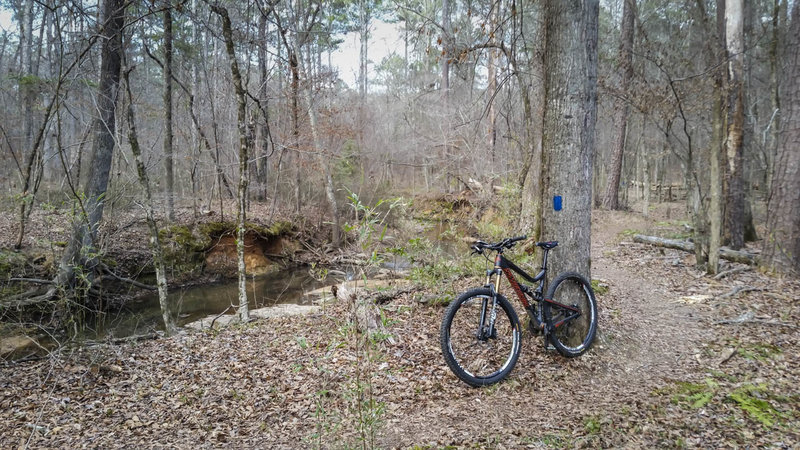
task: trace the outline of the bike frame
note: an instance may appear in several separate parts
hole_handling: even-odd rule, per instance
[[[494,325],[496,303],[496,297],[500,290],[501,275],[505,275],[512,289],[521,303],[529,313],[535,314],[545,333],[549,333],[552,328],[556,328],[580,316],[580,310],[574,307],[563,304],[550,299],[544,298],[543,293],[545,289],[547,268],[547,261],[549,249],[544,249],[542,268],[536,276],[532,276],[508,259],[499,251],[495,258],[494,269],[487,271],[486,286],[491,289],[493,298],[492,313],[490,320],[488,333],[492,332]],[[534,312],[525,294],[527,292],[537,302],[547,302],[572,313],[552,324],[549,330],[543,320],[541,308]],[[514,271],[530,283],[540,283],[533,292],[529,287],[519,283],[514,275]],[[482,311],[480,323],[485,323],[485,315]],[[495,280],[492,284],[491,275],[495,275]]]

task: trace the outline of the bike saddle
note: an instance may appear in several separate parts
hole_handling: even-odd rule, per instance
[[[537,242],[536,245],[546,250],[549,250],[558,246],[558,241],[549,241],[547,242]]]

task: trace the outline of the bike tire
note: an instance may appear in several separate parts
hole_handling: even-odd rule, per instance
[[[594,341],[598,320],[596,299],[590,282],[581,275],[575,272],[566,272],[560,274],[554,279],[549,288],[542,304],[544,318],[549,331],[549,340],[559,353],[566,357],[577,357],[588,351]],[[572,312],[547,301],[552,300],[562,304],[577,308],[581,315],[574,319],[564,320]]]
[[[455,375],[470,386],[477,387],[494,384],[505,378],[513,369],[519,357],[521,342],[521,331],[517,314],[508,300],[498,294],[496,298],[498,307],[493,336],[481,338],[478,328],[481,316],[481,311],[485,300],[489,311],[492,301],[492,291],[487,288],[477,288],[464,293],[451,303],[443,318],[440,331],[440,344],[445,361]]]

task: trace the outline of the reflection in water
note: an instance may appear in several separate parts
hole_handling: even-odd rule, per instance
[[[251,309],[260,308],[282,303],[306,304],[304,293],[340,281],[334,276],[329,276],[325,281],[320,281],[311,276],[307,268],[294,268],[248,279],[247,285],[249,305]],[[221,284],[196,286],[181,290],[170,290],[169,299],[179,317],[178,324],[183,325],[214,314],[218,314],[229,308],[227,314],[233,314],[238,303],[238,281],[234,280]],[[120,311],[108,313],[103,321],[100,317],[94,327],[96,339],[107,336],[122,337],[145,333],[154,330],[163,330],[163,326],[157,293],[128,304]]]
[[[299,267],[247,279],[249,305],[251,309],[260,308],[282,303],[305,304],[304,293],[340,282],[345,278],[352,278],[342,272],[331,270],[326,280],[320,281],[309,274],[308,268]],[[164,330],[157,293],[130,303],[120,310],[99,315],[84,335],[87,339],[101,339],[107,336],[123,337],[147,333],[153,330]],[[183,325],[228,310],[226,314],[233,314],[238,303],[238,281],[232,280],[223,284],[197,286],[181,290],[173,288],[170,292],[169,299],[178,315],[178,324]],[[469,247],[457,237],[464,234],[456,224],[442,221],[425,224],[414,236],[400,239],[400,245],[411,247],[412,238],[422,238],[428,241],[425,251],[436,253],[446,258],[465,254]],[[413,264],[406,256],[386,254],[382,266],[394,271],[408,270]]]

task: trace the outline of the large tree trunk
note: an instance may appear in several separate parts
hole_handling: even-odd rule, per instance
[[[96,101],[98,115],[93,124],[94,134],[92,153],[86,187],[82,213],[76,217],[71,238],[62,258],[57,282],[58,286],[73,286],[76,266],[83,266],[84,271],[91,274],[96,270],[97,260],[96,256],[84,256],[95,254],[95,240],[97,228],[103,216],[112,159],[115,143],[116,119],[116,106],[119,89],[122,47],[122,34],[125,2],[121,0],[105,0],[102,5],[103,25],[100,30],[102,43],[100,80]]]
[[[727,85],[727,134],[725,140],[725,153],[727,165],[726,169],[728,184],[724,222],[724,233],[725,241],[733,248],[738,249],[744,246],[745,195],[744,186],[743,147],[744,108],[743,61],[743,33],[742,0],[726,0],[725,11],[725,18],[726,30],[725,34],[728,60]]]
[[[557,274],[565,270],[575,270],[590,279],[590,260],[592,192],[592,156],[594,151],[597,104],[597,48],[599,0],[550,0],[545,2],[545,105],[544,109],[542,178],[543,186],[542,239],[562,241],[552,261],[550,274]]]
[[[775,170],[767,210],[767,225],[763,250],[765,262],[770,269],[785,273],[800,273],[800,7],[796,6],[792,8],[790,29],[787,35],[789,41],[785,47],[781,102],[783,109],[781,116],[781,132],[775,166]]]
[[[238,262],[239,300],[237,311],[241,321],[246,322],[250,321],[247,295],[246,276],[246,270],[244,256],[244,246],[245,234],[248,176],[248,134],[246,112],[246,95],[242,82],[233,42],[231,21],[226,8],[222,7],[212,6],[212,10],[222,18],[223,35],[230,64],[230,68],[238,105],[237,112],[237,118],[239,138],[239,180],[237,202],[238,206],[237,219],[237,242],[236,240]]]
[[[608,180],[602,205],[607,209],[616,210],[620,208],[619,198],[618,194],[622,168],[628,117],[630,108],[628,102],[629,88],[633,75],[632,56],[634,32],[634,19],[636,12],[635,0],[624,0],[620,42],[618,60],[620,76],[620,93],[615,105],[615,122],[616,126],[611,161],[608,172]]]
[[[160,306],[166,334],[171,336],[178,330],[169,304],[165,264],[159,234],[159,230],[156,223],[152,198],[149,179],[147,174],[138,139],[133,106],[133,97],[131,91],[129,76],[129,72],[126,68],[124,75],[128,102],[127,115],[129,128],[128,133],[128,140],[136,162],[137,173],[140,185],[145,195],[145,202],[144,206],[148,228],[150,232],[150,244],[156,275],[156,279]]]

